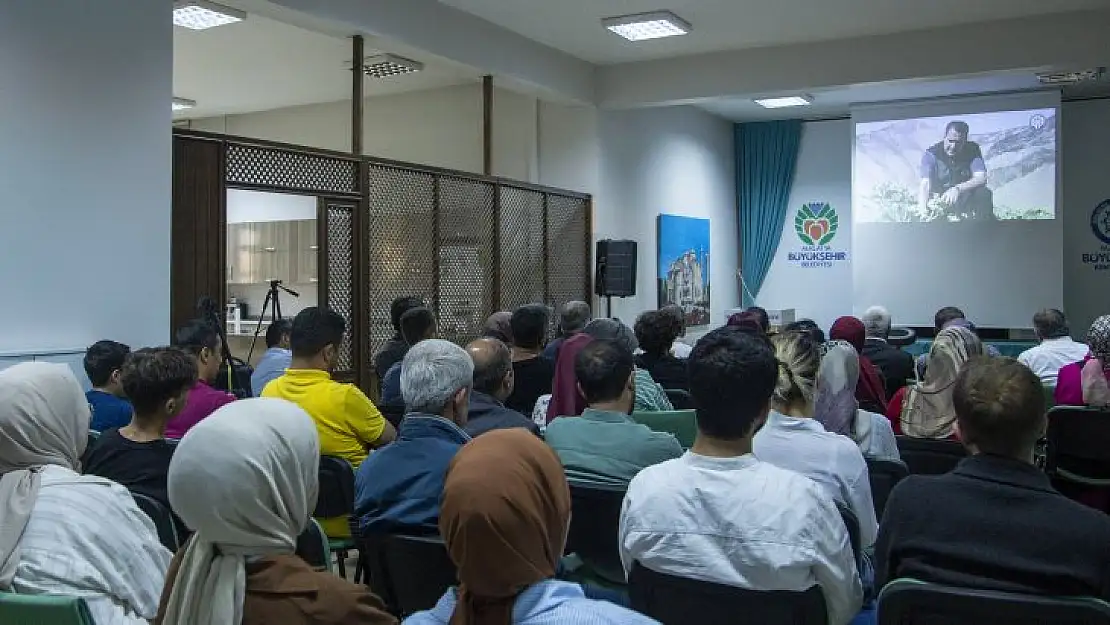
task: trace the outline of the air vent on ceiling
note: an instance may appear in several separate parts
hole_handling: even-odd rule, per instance
[[[424,63],[392,54],[386,53],[364,58],[363,71],[366,76],[374,78],[385,78],[408,73],[418,72],[424,69]]]
[[[1046,85],[1067,85],[1086,82],[1102,80],[1106,72],[1106,67],[1099,67],[1084,70],[1038,73],[1037,76],[1041,84]]]

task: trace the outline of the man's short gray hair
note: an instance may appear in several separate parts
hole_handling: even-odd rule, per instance
[[[888,310],[881,306],[872,306],[865,311],[861,319],[864,325],[866,337],[871,338],[880,338],[885,339],[889,336],[891,325],[891,316]]]
[[[583,301],[570,301],[561,308],[559,315],[559,326],[563,333],[567,335],[580,331],[590,322],[592,314],[589,304]]]
[[[464,349],[448,341],[436,339],[427,339],[413,346],[404,357],[400,379],[401,391],[408,411],[441,415],[451,398],[461,389],[472,387],[474,366],[471,358]]]
[[[613,340],[620,344],[630,352],[634,352],[639,346],[638,342],[633,331],[618,319],[610,318],[599,318],[588,323],[582,332],[597,340]]]

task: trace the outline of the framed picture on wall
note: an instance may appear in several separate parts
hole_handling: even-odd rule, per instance
[[[682,308],[688,326],[707,325],[710,321],[710,221],[706,219],[660,214],[657,221],[658,266],[657,270],[658,302],[660,308],[673,305]]]

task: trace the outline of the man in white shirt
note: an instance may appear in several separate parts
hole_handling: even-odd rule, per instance
[[[1052,387],[1056,385],[1059,371],[1063,366],[1081,361],[1088,355],[1088,345],[1072,340],[1065,316],[1059,309],[1045,309],[1035,314],[1033,318],[1034,328],[1040,344],[1021,353],[1018,357],[1018,361],[1030,368],[1040,379],[1043,385]]]
[[[699,340],[689,359],[691,393],[698,404],[698,436],[691,450],[681,457],[642,470],[630,483],[623,507],[619,531],[620,555],[627,575],[636,563],[656,572],[755,590],[804,591],[817,583],[824,594],[830,625],[843,625],[851,621],[861,607],[862,589],[846,529],[832,497],[810,479],[757,460],[751,453],[753,437],[767,417],[779,366],[765,338],[733,326],[717,329]]]

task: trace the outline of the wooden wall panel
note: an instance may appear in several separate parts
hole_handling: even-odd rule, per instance
[[[200,138],[175,136],[173,140],[173,186],[171,270],[171,337],[176,328],[198,315],[196,307],[201,297],[212,297],[222,311],[225,296],[226,216],[224,172],[225,147],[222,141]]]

